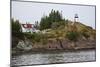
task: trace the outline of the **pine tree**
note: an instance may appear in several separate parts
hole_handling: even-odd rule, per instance
[[[63,20],[62,15],[58,10],[56,11],[52,9],[50,13],[49,12],[49,16],[44,16],[41,18],[40,25],[40,30],[51,28],[53,23],[56,22],[64,21],[64,18]]]

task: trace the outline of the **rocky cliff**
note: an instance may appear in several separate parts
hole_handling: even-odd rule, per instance
[[[13,36],[12,43],[12,45],[16,45],[16,47],[15,48],[24,50],[28,50],[41,49],[53,50],[56,49],[64,49],[68,50],[73,49],[86,49],[95,48],[96,44],[96,30],[79,22],[77,22],[72,25],[72,24],[74,22],[70,21],[63,26],[62,25],[59,27],[55,29],[52,29],[42,30],[46,32],[45,33],[41,33],[43,32],[41,31],[37,33],[29,34],[31,33],[23,33],[24,37],[23,36],[21,40],[19,37]]]

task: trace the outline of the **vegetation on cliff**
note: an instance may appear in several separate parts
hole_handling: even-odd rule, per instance
[[[62,49],[63,47],[63,43],[62,41],[70,42],[75,43],[81,41],[79,40],[84,41],[94,41],[95,43],[96,34],[96,30],[89,26],[87,26],[83,24],[80,22],[76,22],[68,20],[69,19],[65,20],[62,16],[62,14],[58,11],[52,10],[50,14],[48,15],[50,16],[43,16],[41,19],[40,23],[37,27],[40,31],[36,33],[37,32],[32,33],[28,32],[22,32],[21,26],[20,24],[21,22],[17,20],[14,21],[14,19],[11,20],[12,30],[12,39],[13,37],[12,41],[13,39],[12,47],[16,47],[19,41],[22,40],[29,39],[33,44],[34,46],[34,44],[37,45],[41,45],[41,44],[45,46],[46,45],[48,45],[50,41],[56,41],[57,44],[58,42],[58,46],[59,44]]]

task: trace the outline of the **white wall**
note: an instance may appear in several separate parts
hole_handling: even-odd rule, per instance
[[[0,67],[9,67],[10,61],[10,0],[0,0]],[[100,29],[99,31],[100,27],[100,18],[99,20],[100,16],[100,6],[99,8],[100,4],[99,0],[35,0],[38,1],[50,2],[65,3],[80,4],[88,4],[92,5],[90,4],[98,6],[97,7],[97,12],[96,10],[97,14],[97,19],[95,20],[97,20],[96,24],[97,36],[96,40],[97,38],[97,50],[96,48],[97,52],[96,59],[98,61],[94,62],[90,62],[78,63],[62,64],[47,65],[33,66],[36,67],[100,67],[99,65],[100,63],[100,46],[99,42],[100,44],[100,38],[99,40],[100,34]],[[32,67],[31,65],[30,67]]]

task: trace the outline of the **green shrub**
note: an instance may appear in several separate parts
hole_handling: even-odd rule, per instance
[[[88,28],[84,28],[81,30],[81,34],[86,38],[89,38],[90,37]]]
[[[39,33],[31,33],[33,34],[28,33],[24,33],[25,37],[33,41],[34,42],[40,42],[47,43],[45,41],[47,40],[47,36],[45,34]]]
[[[21,25],[19,21],[19,20],[14,21],[14,19],[11,19],[11,29],[13,33],[20,32],[22,32]]]
[[[28,34],[27,38],[28,37],[30,39],[34,40],[36,42],[40,42],[41,38],[41,34],[37,33],[31,33],[33,34]]]
[[[37,42],[40,42],[41,40],[41,36],[39,34],[35,34],[34,40]]]
[[[79,33],[77,32],[68,32],[66,35],[67,38],[72,41],[77,41],[78,37],[79,37]]]
[[[82,34],[85,38],[89,38],[90,36],[88,33],[84,32]]]

